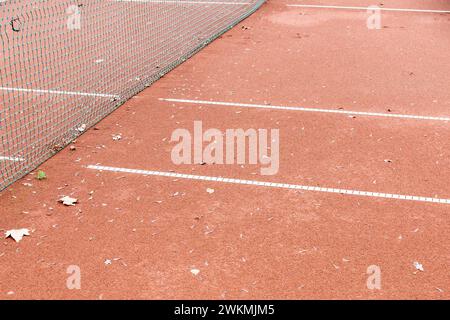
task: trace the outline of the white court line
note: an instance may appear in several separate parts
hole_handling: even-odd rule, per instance
[[[364,112],[358,111],[338,110],[332,109],[312,108],[298,107],[282,106],[270,105],[252,104],[240,103],[222,102],[212,101],[192,100],[182,99],[160,98],[159,100],[163,101],[172,102],[192,104],[198,104],[218,106],[229,106],[233,107],[254,108],[263,109],[286,110],[307,112],[328,113],[334,114],[357,115],[363,116],[384,117],[395,118],[412,119],[423,120],[446,121],[450,121],[450,117],[442,117],[426,116],[412,115],[400,114],[384,113]]]
[[[19,92],[26,92],[44,94],[52,94],[67,95],[86,96],[93,97],[114,98],[120,98],[120,96],[118,95],[109,94],[93,93],[78,92],[66,91],[51,90],[37,89],[20,88],[6,87],[0,87],[0,90],[6,91]]]
[[[132,169],[95,165],[88,165],[86,168],[101,171],[105,171],[126,173],[143,175],[167,177],[174,178],[217,182],[235,184],[249,185],[276,188],[300,190],[316,192],[330,193],[337,194],[389,199],[423,202],[432,203],[450,204],[450,199],[444,199],[418,196],[394,194],[374,192],[363,191],[310,186],[291,184],[282,183],[247,180],[219,177],[195,175],[170,172],[152,171],[146,170]]]
[[[25,161],[25,159],[18,157],[12,157],[4,156],[0,156],[0,161],[2,160],[7,161],[11,161],[20,162]]]
[[[151,3],[172,4],[204,4],[211,5],[209,4],[218,5],[249,5],[252,3],[246,2],[228,2],[208,1],[185,1],[165,0],[112,0],[110,1],[119,2],[130,2]]]
[[[323,5],[317,5],[295,4],[287,4],[288,7],[314,8],[333,9],[356,10],[372,10],[375,8],[372,6],[368,7],[352,6],[345,6]],[[381,11],[388,11],[407,12],[411,12],[432,13],[450,13],[450,11],[446,10],[431,10],[423,9],[391,8],[379,7],[378,9]]]

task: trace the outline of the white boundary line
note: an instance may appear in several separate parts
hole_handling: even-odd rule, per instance
[[[112,0],[110,1],[117,2],[129,2],[150,3],[171,4],[198,4],[211,5],[209,4],[218,5],[249,5],[252,3],[246,2],[234,2],[212,1],[185,1],[165,0]]]
[[[94,165],[88,165],[87,168],[92,170],[116,172],[154,176],[205,181],[209,181],[225,183],[236,184],[259,186],[275,188],[289,189],[309,191],[318,192],[338,194],[358,196],[363,196],[375,198],[393,199],[411,201],[446,204],[450,204],[450,199],[444,199],[428,197],[394,194],[374,192],[332,188],[309,186],[271,182],[258,181],[219,177],[195,175],[170,172],[152,171],[104,166]]]
[[[93,93],[78,92],[66,91],[51,90],[37,89],[20,88],[6,87],[0,87],[0,90],[6,91],[21,92],[26,92],[44,94],[52,94],[67,95],[88,96],[94,97],[113,98],[120,98],[120,96],[118,95],[109,94]]]
[[[25,161],[25,159],[18,157],[12,157],[4,156],[0,156],[0,161],[4,160],[5,161],[11,161],[20,162]]]
[[[288,7],[314,8],[331,9],[357,10],[374,10],[374,7],[370,6],[371,7],[349,6],[344,6],[322,5],[317,5],[295,4],[287,4]],[[410,12],[433,13],[450,13],[450,11],[446,10],[438,10],[416,9],[410,9],[404,8],[406,9],[398,8],[388,8],[380,7],[376,10],[385,11]]]
[[[444,121],[450,121],[450,117],[421,116],[417,115],[395,114],[389,113],[385,113],[363,112],[359,111],[337,110],[333,109],[311,108],[300,107],[280,106],[272,105],[250,104],[243,103],[221,102],[213,101],[193,100],[181,99],[161,98],[158,100],[169,102],[183,103],[192,104],[198,104],[218,106],[224,106],[239,107],[248,108],[269,109],[280,110],[301,111],[306,112],[329,113],[334,114],[357,115],[363,116],[384,117],[394,118],[409,119],[423,120]]]

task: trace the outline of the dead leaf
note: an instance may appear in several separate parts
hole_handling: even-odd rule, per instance
[[[9,230],[5,232],[5,238],[11,237],[12,238],[17,242],[21,241],[23,237],[24,236],[28,236],[30,235],[29,230],[30,229],[24,228],[20,229],[15,229]]]
[[[200,270],[198,269],[193,268],[195,269],[191,269],[191,273],[195,276],[197,276],[200,272]]]
[[[215,192],[215,190],[211,188],[208,188],[206,189],[207,193],[211,194]]]
[[[77,128],[77,132],[78,131],[81,133],[85,131],[87,127],[86,124],[82,124],[81,126]]]
[[[423,272],[424,270],[423,265],[420,263],[416,261],[413,263],[413,264],[416,269]]]
[[[75,206],[75,204],[76,204],[78,200],[74,198],[72,198],[68,196],[65,196],[60,199],[59,198],[59,202],[62,202],[64,205],[69,206]]]

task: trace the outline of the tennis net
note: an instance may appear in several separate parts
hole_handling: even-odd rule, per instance
[[[172,0],[0,0],[0,183],[0,191],[34,169],[73,140],[83,132],[169,71],[256,10],[265,0]]]

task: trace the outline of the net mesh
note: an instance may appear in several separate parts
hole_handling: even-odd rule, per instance
[[[158,79],[225,31],[257,9],[265,0],[198,0],[194,1],[121,0],[0,0],[0,160],[0,191],[32,170],[131,97]]]

